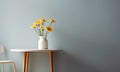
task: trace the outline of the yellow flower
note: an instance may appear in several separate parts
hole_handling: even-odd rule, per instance
[[[33,24],[30,28],[33,29],[37,26]]]
[[[39,19],[40,23],[40,24],[44,24],[46,21],[46,19],[43,18]]]
[[[32,24],[39,25],[41,22],[39,20],[37,20]]]
[[[49,21],[51,23],[55,23],[56,21],[52,18],[50,18]]]
[[[46,22],[46,19],[44,18],[41,19],[43,20],[41,21]]]
[[[48,32],[52,32],[53,31],[52,27],[48,26],[46,26],[46,31]]]
[[[43,30],[44,28],[45,27],[41,25],[39,28],[39,29]]]

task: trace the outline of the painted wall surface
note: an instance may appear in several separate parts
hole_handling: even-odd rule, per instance
[[[55,58],[55,72],[120,72],[120,0],[0,0],[0,43],[4,44],[6,49],[5,56],[5,58],[7,58],[11,59],[16,63],[17,67],[17,72],[21,72],[22,70],[22,53],[16,53],[8,51],[12,48],[16,48],[15,49],[19,48],[23,49],[28,48],[37,48],[37,44],[38,38],[37,34],[32,30],[29,28],[33,21],[39,18],[43,17],[47,18],[52,17],[56,19],[57,22],[54,26],[53,24],[54,32],[49,34],[48,38],[49,42],[49,48],[52,49],[62,49],[62,51],[57,53],[56,52],[54,56]],[[49,72],[49,65],[48,54],[44,53],[40,54],[41,53],[31,53],[30,56],[30,64],[29,68],[30,68],[29,72]],[[6,72],[12,72],[11,66],[7,66]]]

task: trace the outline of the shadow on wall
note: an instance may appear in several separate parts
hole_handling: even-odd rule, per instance
[[[56,52],[54,55],[55,59],[54,63],[55,61],[54,66],[55,64],[55,72],[105,72],[103,71],[102,71],[94,67],[89,65],[88,63],[87,65],[87,61],[86,63],[84,59],[84,61],[76,58],[66,52],[62,51],[63,52]]]

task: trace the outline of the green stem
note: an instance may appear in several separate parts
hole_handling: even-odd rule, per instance
[[[44,29],[42,29],[42,34],[44,37]]]
[[[39,34],[38,32],[35,27],[34,29],[37,34],[38,36]]]
[[[44,36],[44,28],[40,31],[42,31],[42,35]],[[44,24],[41,25],[44,27]]]
[[[41,35],[41,31],[37,26],[37,28],[39,35],[40,37]]]

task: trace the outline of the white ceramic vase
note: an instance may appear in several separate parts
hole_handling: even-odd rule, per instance
[[[39,36],[38,45],[38,49],[48,49],[48,41],[46,37],[44,36]]]

